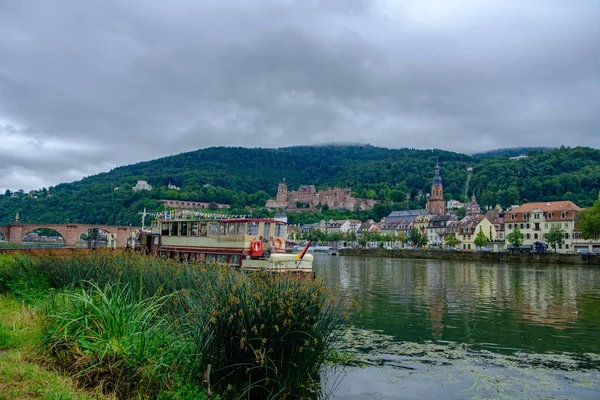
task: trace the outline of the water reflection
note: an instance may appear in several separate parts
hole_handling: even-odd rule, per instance
[[[400,341],[423,342],[430,340],[441,342],[464,343],[502,352],[518,349],[537,352],[562,351],[581,353],[600,353],[600,341],[596,339],[600,328],[600,268],[584,266],[495,264],[454,261],[393,259],[355,257],[335,257],[320,255],[315,258],[315,270],[332,286],[337,286],[336,294],[343,298],[357,300],[361,309],[353,314],[353,321],[358,328],[382,332]]]

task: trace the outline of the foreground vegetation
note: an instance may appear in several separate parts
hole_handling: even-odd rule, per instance
[[[50,360],[53,368],[70,377],[82,388],[101,396],[108,395],[121,399],[135,398],[194,399],[219,395],[223,398],[271,398],[307,396],[318,389],[320,367],[333,355],[346,326],[341,306],[333,302],[327,289],[318,281],[266,274],[247,274],[216,266],[185,265],[170,260],[107,252],[65,257],[31,257],[17,256],[0,258],[0,293],[18,300],[12,304],[27,304],[36,321],[33,337],[18,335],[39,358]],[[20,348],[15,338],[6,340],[5,328],[0,328],[0,344],[7,348]]]

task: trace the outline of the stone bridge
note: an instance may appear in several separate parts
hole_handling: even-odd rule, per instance
[[[141,227],[125,226],[92,225],[76,224],[23,224],[18,221],[14,221],[7,226],[0,226],[0,233],[10,243],[20,244],[24,236],[29,233],[38,229],[46,228],[54,231],[61,235],[67,247],[75,247],[82,234],[87,234],[89,229],[95,228],[112,234],[116,241],[116,247],[126,247],[127,241],[131,236],[132,232],[141,229]]]

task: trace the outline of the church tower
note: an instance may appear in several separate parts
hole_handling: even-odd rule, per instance
[[[428,214],[433,215],[446,215],[446,205],[443,196],[443,190],[442,179],[439,174],[440,167],[438,162],[434,169],[434,176],[432,181],[432,185],[431,194],[428,200],[427,205],[427,210]]]

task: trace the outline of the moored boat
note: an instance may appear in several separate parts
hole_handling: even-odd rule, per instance
[[[150,231],[141,231],[136,247],[139,251],[175,258],[190,262],[214,262],[246,270],[265,270],[277,272],[312,273],[313,256],[307,253],[308,246],[296,254],[285,254],[287,223],[278,220],[254,218],[224,218],[218,219],[205,214],[201,218],[193,214],[183,215],[173,218],[169,215],[161,214],[152,222]]]

